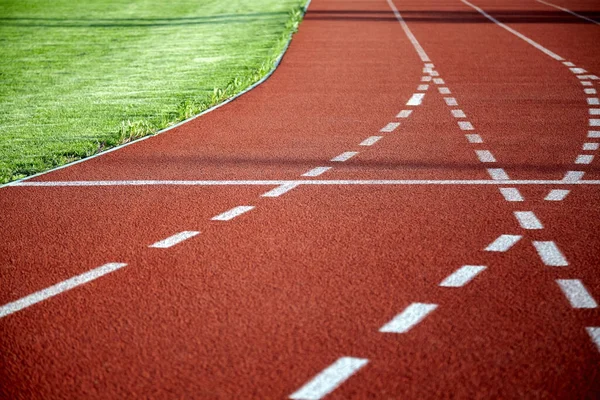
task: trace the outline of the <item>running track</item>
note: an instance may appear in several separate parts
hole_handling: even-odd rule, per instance
[[[0,189],[0,397],[12,399],[111,398],[285,399],[598,398],[600,391],[600,240],[599,99],[600,83],[600,5],[592,0],[522,1],[512,0],[362,1],[314,0],[280,67],[268,81],[229,104],[170,131],[101,156]]]

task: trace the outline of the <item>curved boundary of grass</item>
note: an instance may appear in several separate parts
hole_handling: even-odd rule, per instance
[[[293,36],[296,32],[312,0],[307,0],[304,6],[290,12],[290,17],[286,25],[286,31],[283,36],[286,40],[282,49],[275,58],[265,61],[255,74],[242,79],[234,78],[223,88],[215,88],[209,102],[201,104],[192,104],[187,101],[180,105],[182,117],[166,123],[163,127],[154,128],[146,124],[140,124],[140,121],[121,125],[121,143],[104,151],[103,144],[99,146],[97,152],[74,161],[13,181],[0,185],[0,189],[58,170],[72,166],[134,144],[176,128],[203,115],[213,111],[229,103],[263,83],[273,74],[280,64],[290,45]]]

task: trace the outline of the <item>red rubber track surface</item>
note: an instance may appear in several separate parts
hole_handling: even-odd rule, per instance
[[[342,356],[365,358],[370,362],[326,396],[333,399],[398,398],[597,398],[600,392],[600,352],[585,327],[600,327],[599,308],[574,309],[556,283],[556,279],[579,279],[596,302],[600,300],[599,185],[506,185],[518,188],[525,202],[506,202],[496,185],[302,185],[276,198],[260,196],[277,185],[200,186],[7,187],[0,189],[0,306],[112,261],[127,263],[126,267],[0,319],[0,399],[103,398],[285,399]],[[513,180],[560,180],[567,171],[585,171],[584,180],[600,179],[597,158],[589,164],[573,164],[588,139],[588,108],[580,79],[566,67],[459,1],[395,1],[396,6],[446,83],[421,82],[423,63],[385,0],[361,1],[313,1],[279,68],[266,82],[227,105],[168,132],[93,159],[37,177],[31,181],[156,180],[356,180],[361,179],[490,180],[487,168],[503,168]],[[591,74],[600,75],[600,27],[538,2],[472,0],[492,16]],[[380,328],[412,303],[434,303],[439,307],[405,334],[381,333]],[[568,260],[568,267],[544,266],[531,241],[554,241]],[[441,281],[463,265],[483,265],[488,268],[462,288],[439,287]],[[600,12],[595,1],[556,0],[551,2],[592,17]],[[202,233],[168,249],[148,248],[151,244],[185,230]],[[483,251],[502,233],[524,236],[507,252]],[[512,212],[533,210],[544,229],[523,230]],[[229,221],[211,221],[213,217],[241,204],[257,207]],[[476,130],[462,131],[449,109],[462,109]],[[544,201],[551,188],[571,190],[563,201]],[[481,163],[473,150],[490,150],[498,162]],[[300,176],[319,165],[334,168],[312,179]],[[405,106],[413,93],[426,93],[421,106]],[[360,152],[344,163],[328,160],[346,151]],[[373,134],[384,137],[371,147],[358,144]],[[464,134],[480,133],[484,143],[468,143]],[[391,133],[378,132],[391,121],[402,124]],[[413,109],[409,118],[395,118],[402,109]],[[447,107],[443,96],[457,99],[457,107]],[[449,87],[451,94],[438,94],[439,87]],[[427,91],[416,91],[419,84],[429,84]]]

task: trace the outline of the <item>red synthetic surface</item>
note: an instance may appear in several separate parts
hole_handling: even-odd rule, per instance
[[[327,398],[597,398],[600,394],[600,352],[584,329],[600,325],[599,309],[573,309],[554,280],[579,278],[592,296],[600,302],[599,185],[571,186],[526,185],[518,187],[526,202],[506,202],[495,186],[300,186],[278,198],[259,197],[275,186],[11,187],[0,189],[0,306],[109,262],[127,262],[125,268],[0,319],[0,398],[159,398],[284,399],[341,356],[368,358],[370,363],[332,392]],[[303,179],[300,175],[317,166],[335,167],[315,179],[489,179],[486,168],[504,168],[513,179],[561,179],[568,170],[586,171],[585,179],[600,179],[597,158],[590,165],[574,165],[575,159],[584,143],[600,140],[587,138],[588,105],[579,80],[568,68],[493,23],[460,1],[395,2],[410,28],[431,59],[446,85],[430,84],[421,107],[404,106],[421,82],[423,64],[385,1],[313,1],[280,67],[265,83],[231,103],[171,131],[102,156],[34,179],[40,181],[168,179],[178,180]],[[600,27],[538,2],[476,0],[475,4],[508,25],[592,74],[600,75]],[[434,303],[440,307],[406,334],[379,333],[379,328],[413,302]],[[531,244],[532,240],[553,240],[569,260],[569,267],[544,266]],[[438,283],[462,265],[484,265],[488,268],[463,288],[441,288]],[[524,238],[505,254],[482,251],[501,234],[521,234]],[[476,131],[461,131],[442,97],[455,97]],[[147,246],[185,230],[202,231],[198,236],[165,250]],[[600,5],[592,1],[550,1],[591,17],[600,13]],[[512,211],[534,211],[545,229],[523,230]],[[242,204],[257,208],[230,221],[211,221],[212,217]],[[543,201],[550,189],[572,189],[563,202]],[[499,162],[481,164],[474,153],[478,149],[491,151]],[[328,161],[345,150],[361,152],[342,164]],[[369,148],[358,144],[372,134],[385,137]],[[485,143],[469,144],[463,134],[480,133]],[[393,133],[378,133],[388,121],[402,123]],[[401,109],[415,110],[407,120],[394,118]],[[453,94],[439,95],[440,86],[449,87]]]

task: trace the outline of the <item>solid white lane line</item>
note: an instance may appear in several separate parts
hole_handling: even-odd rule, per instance
[[[587,104],[590,105],[600,105],[600,99],[598,98],[589,97],[588,99],[587,97]]]
[[[424,91],[428,90],[429,86],[430,85],[424,84],[420,85],[419,85],[417,89],[419,91]]]
[[[587,327],[586,330],[594,343],[596,344],[598,351],[600,351],[600,327]]]
[[[495,162],[496,162],[496,160],[492,153],[488,150],[475,150],[477,156],[480,162],[488,163]]]
[[[455,98],[453,97],[444,97],[444,99],[445,103],[449,106],[457,106],[458,104]]]
[[[600,126],[600,119],[589,119],[589,126]]]
[[[420,322],[430,313],[437,308],[437,304],[412,303],[401,313],[397,315],[382,327],[380,328],[379,332],[386,333],[405,333]]]
[[[468,283],[477,275],[481,272],[487,268],[485,266],[481,266],[465,265],[460,268],[453,273],[442,281],[439,286],[444,287],[461,287]]]
[[[402,110],[395,116],[398,118],[408,118],[411,114],[414,111],[412,110]]]
[[[524,229],[533,230],[540,229],[544,229],[542,224],[533,212],[529,211],[515,211],[514,214],[520,225]]]
[[[566,61],[562,63],[564,64],[564,65],[568,67],[573,67],[576,65],[571,62]]]
[[[423,99],[425,95],[424,93],[416,93],[412,95],[412,96],[406,104],[408,106],[416,106],[421,105]]]
[[[487,171],[493,180],[510,180],[509,176],[508,175],[503,168],[488,168]]]
[[[599,149],[600,145],[599,143],[595,143],[587,142],[589,143],[584,143],[582,147],[582,150],[587,151],[594,151]]]
[[[598,22],[594,20],[574,12],[570,10],[551,3],[547,2],[543,0],[536,0],[539,2],[546,5],[556,8],[580,18],[596,24],[600,25],[600,22]]]
[[[598,304],[587,290],[581,281],[577,279],[560,279],[556,281],[573,308],[597,308]]]
[[[588,133],[587,137],[590,138],[600,138],[600,131],[593,130],[589,130]]]
[[[0,309],[0,318],[4,317],[57,295],[63,292],[67,291],[96,279],[128,265],[124,263],[108,263],[99,267],[79,275],[71,278],[10,303],[3,305]]]
[[[570,71],[574,73],[575,74],[584,74],[589,72],[582,68],[572,67],[574,68],[570,68]]]
[[[433,82],[438,85],[445,84],[445,81],[441,78],[435,78],[434,77]]]
[[[600,108],[590,108],[589,110],[589,114],[592,115],[600,115]]]
[[[474,130],[474,128],[472,124],[470,122],[466,121],[458,121],[458,124],[461,130]]]
[[[571,190],[556,189],[552,189],[545,198],[544,200],[551,201],[561,201],[567,196],[570,191]]]
[[[564,256],[553,241],[533,241],[534,246],[543,263],[548,266],[568,266],[568,262]]]
[[[393,131],[401,124],[398,122],[390,122],[384,127],[380,129],[380,132],[384,132],[388,133]]]
[[[593,160],[594,156],[592,155],[578,155],[575,161],[575,164],[590,164]]]
[[[499,189],[506,201],[515,202],[519,202],[524,201],[524,199],[521,194],[519,190],[516,188],[501,188]]]
[[[449,88],[445,87],[439,87],[438,90],[440,94],[451,94],[451,92]]]
[[[521,235],[517,235],[503,234],[496,239],[483,250],[487,251],[500,252],[505,252],[518,242],[522,237]]]
[[[525,41],[552,58],[558,61],[565,61],[562,57],[558,55],[529,38],[508,26],[493,17],[480,8],[474,5],[466,0],[460,0],[464,3],[473,8],[490,20],[497,24],[499,26],[503,28]]]
[[[255,208],[254,206],[237,206],[232,209],[227,211],[212,218],[211,219],[211,220],[216,221],[228,221],[234,218]]]
[[[424,82],[430,82],[432,79],[432,77],[430,76],[422,76],[421,81]]]
[[[597,93],[596,89],[590,88],[584,88],[584,93],[587,94],[594,95],[592,94],[597,94]]]
[[[157,242],[149,246],[151,248],[169,248],[177,244],[186,240],[199,234],[201,232],[195,231],[184,231],[179,233],[165,239]]]
[[[577,182],[581,180],[585,173],[586,172],[580,171],[567,171],[563,179],[563,181],[568,182]]]
[[[382,136],[372,136],[362,141],[359,145],[364,146],[371,146],[384,137]]]
[[[467,139],[469,143],[483,143],[483,140],[479,134],[465,134],[465,136]]]
[[[333,167],[317,167],[301,175],[303,176],[310,177],[314,177],[318,176],[331,169]]]
[[[349,151],[347,152],[341,153],[341,154],[331,159],[330,161],[335,162],[342,162],[346,161],[355,156],[355,155],[359,153],[354,151]]]
[[[463,110],[457,109],[459,110],[451,110],[451,114],[452,114],[454,118],[466,118],[466,116]]]
[[[297,400],[318,400],[324,397],[333,391],[354,374],[368,363],[369,359],[363,359],[352,357],[341,357],[332,364],[317,375],[298,390],[289,396],[290,399]]]
[[[387,0],[388,4],[394,13],[403,30],[411,43],[417,52],[419,56],[423,62],[429,62],[431,61],[426,53],[422,47],[408,27],[406,23],[397,9],[392,0]]]
[[[261,197],[278,197],[290,191],[300,185],[301,184],[295,183],[285,183],[261,195]]]

